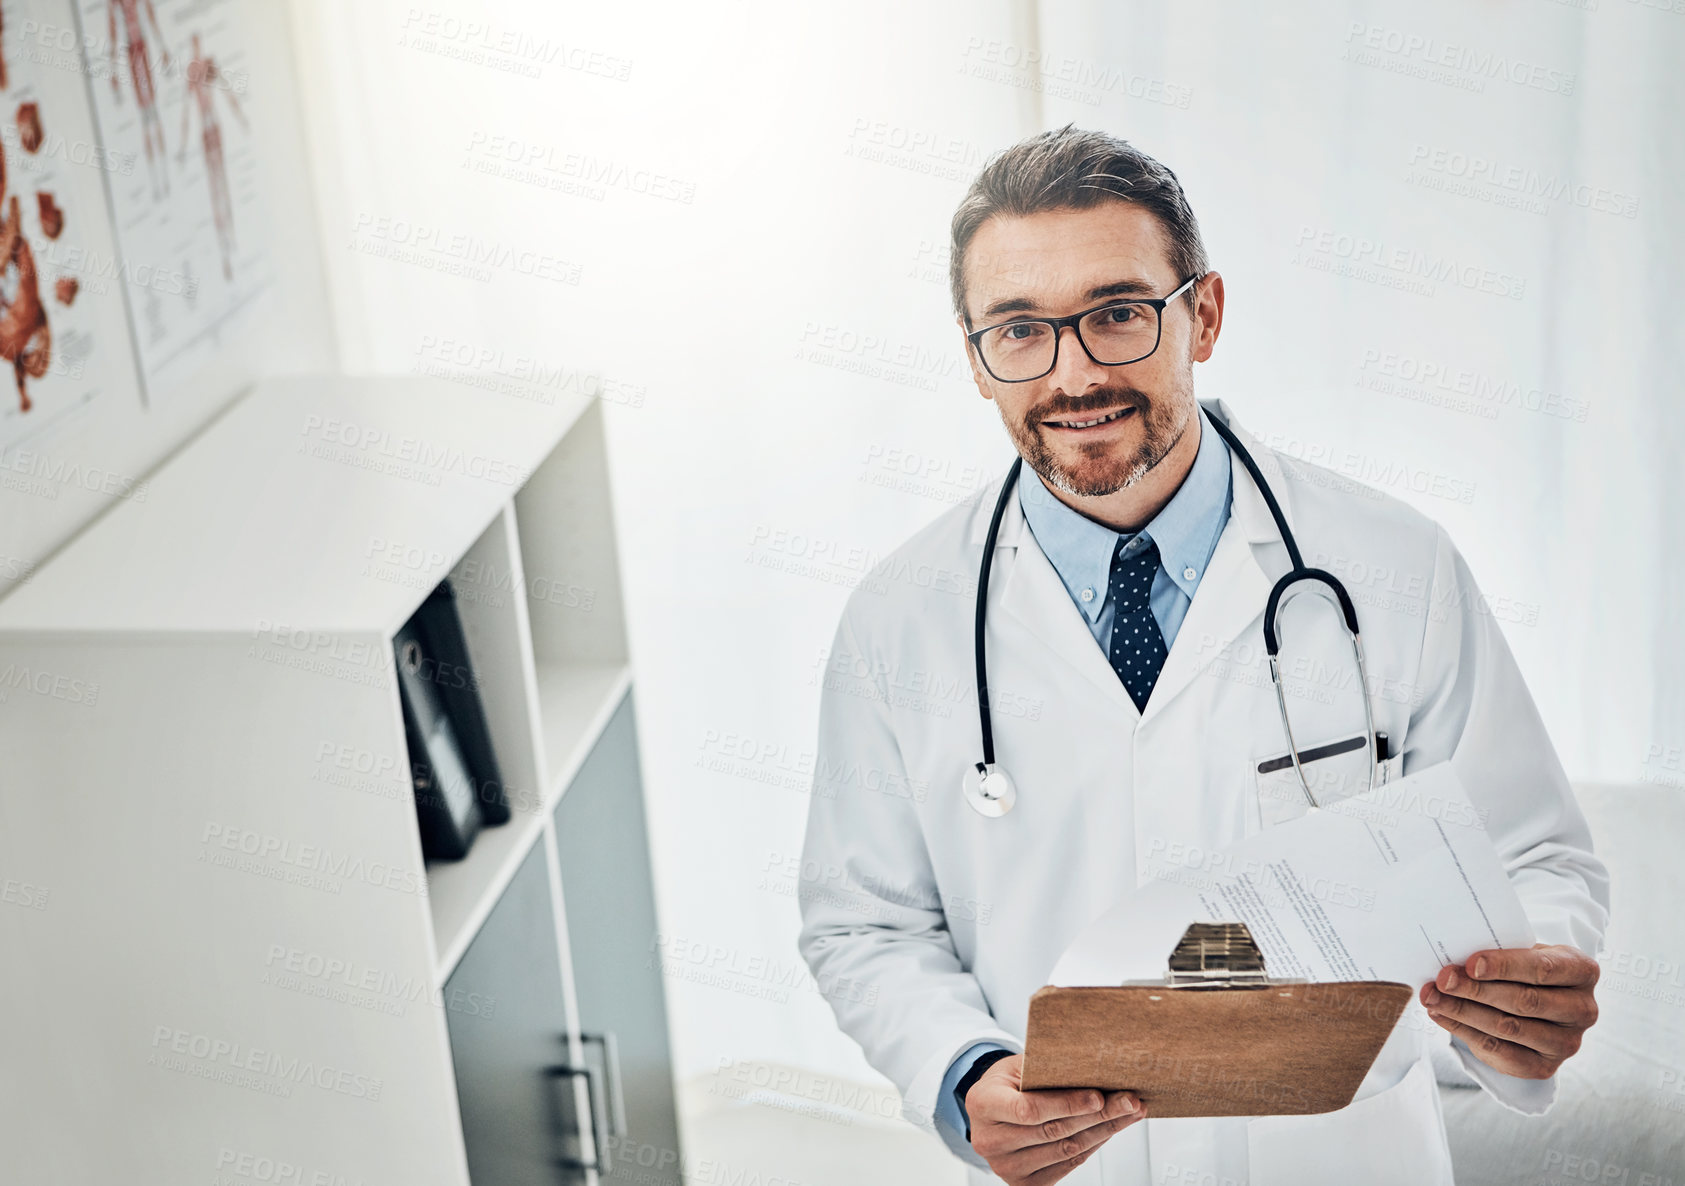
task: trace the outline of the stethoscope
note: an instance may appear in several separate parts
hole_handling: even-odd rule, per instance
[[[1376,732],[1360,634],[1353,602],[1343,584],[1330,572],[1305,566],[1301,552],[1272,491],[1254,459],[1230,427],[1213,414],[1207,418],[1246,469],[1262,495],[1290,557],[1291,569],[1270,589],[1263,617],[1264,643],[1290,757],[1311,809],[1320,806],[1305,774],[1289,717],[1279,660],[1279,640],[1276,624],[1277,610],[1290,586],[1306,581],[1320,583],[1334,592],[1353,648],[1366,719],[1365,746],[1370,761],[1366,792],[1373,788],[1378,765]],[[1016,802],[1016,787],[1007,772],[995,761],[985,657],[985,628],[988,582],[1000,523],[1023,464],[1021,456],[1012,463],[993,511],[982,555],[975,611],[975,660],[983,759],[967,769],[962,787],[969,805],[986,817],[1002,817]]]

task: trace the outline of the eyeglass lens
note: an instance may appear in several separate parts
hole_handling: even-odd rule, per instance
[[[1076,325],[1083,344],[1098,362],[1115,365],[1136,361],[1154,352],[1159,334],[1159,312],[1155,306],[1123,302],[1091,311]],[[1050,371],[1055,361],[1056,337],[1053,327],[1039,321],[1012,322],[989,330],[978,341],[986,363],[997,378],[1008,381],[1035,378]]]

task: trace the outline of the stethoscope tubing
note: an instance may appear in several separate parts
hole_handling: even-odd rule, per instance
[[[1009,469],[990,521],[979,573],[979,587],[975,612],[975,638],[974,651],[983,754],[982,766],[992,765],[995,759],[990,706],[987,689],[986,652],[986,622],[987,592],[995,544],[1009,494],[1018,479],[1022,466],[1022,457],[1016,457]]]

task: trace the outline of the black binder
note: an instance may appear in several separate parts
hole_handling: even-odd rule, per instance
[[[460,623],[449,581],[441,583],[393,639],[416,808],[425,857],[456,860],[466,855],[482,825],[507,822],[509,811]]]
[[[486,825],[497,826],[510,820],[510,810],[492,744],[479,690],[479,682],[471,662],[452,587],[447,579],[434,589],[415,615],[437,664],[437,683],[472,777],[478,803]]]

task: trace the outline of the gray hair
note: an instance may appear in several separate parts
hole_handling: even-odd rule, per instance
[[[970,326],[965,307],[964,266],[968,246],[983,223],[997,215],[1020,217],[1057,209],[1087,209],[1108,201],[1124,201],[1144,207],[1159,221],[1170,244],[1170,261],[1178,280],[1210,270],[1196,218],[1173,171],[1120,138],[1101,131],[1076,129],[1069,123],[1063,128],[1039,133],[995,154],[986,162],[959,205],[952,219],[949,276],[954,312]],[[1195,300],[1194,289],[1185,294],[1191,305]]]

